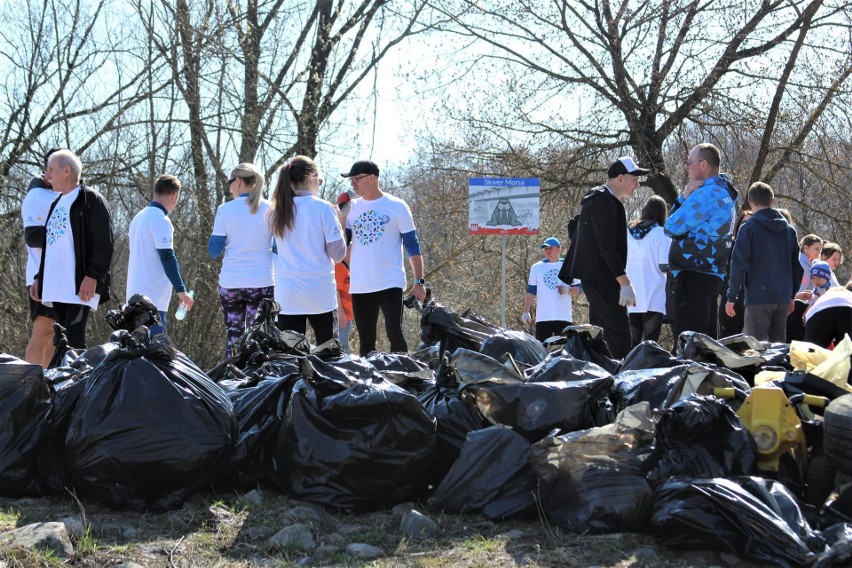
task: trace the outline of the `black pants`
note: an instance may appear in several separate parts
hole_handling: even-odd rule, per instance
[[[535,338],[542,342],[551,337],[561,335],[564,328],[572,324],[571,322],[558,320],[554,320],[552,321],[543,321],[535,323]]]
[[[719,298],[723,285],[722,277],[690,271],[682,271],[675,277],[675,345],[679,335],[685,331],[691,331],[703,333],[716,340],[718,325],[717,321]]]
[[[390,288],[384,290],[368,293],[351,294],[355,322],[359,337],[360,347],[359,352],[361,356],[366,356],[376,349],[376,344],[378,317],[380,309],[384,317],[386,333],[390,342],[390,352],[408,352],[408,347],[402,329],[403,292],[402,288]]]
[[[86,342],[86,330],[87,322],[91,308],[84,305],[53,302],[53,310],[56,316],[56,322],[66,329],[65,334],[67,338],[69,347],[75,349],[84,349],[87,347]]]
[[[659,312],[635,312],[629,314],[629,320],[632,343],[634,347],[643,341],[648,340],[658,342],[663,321],[663,314]]]
[[[812,343],[822,347],[828,347],[832,342],[836,344],[844,338],[844,334],[849,334],[852,338],[852,308],[840,306],[824,309],[810,317],[805,326],[804,341]]]
[[[631,349],[631,338],[628,317],[626,307],[620,306],[618,302],[621,287],[613,280],[613,284],[592,282],[583,282],[583,289],[589,303],[589,323],[603,328],[605,340],[613,357],[619,359],[623,359]]]
[[[304,334],[307,332],[307,323],[309,322],[314,332],[316,344],[320,345],[336,336],[336,325],[337,321],[336,312],[332,311],[318,314],[307,314],[291,315],[279,314],[277,321],[277,327],[281,330],[289,330]]]

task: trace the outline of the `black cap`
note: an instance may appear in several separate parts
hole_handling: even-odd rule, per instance
[[[342,173],[341,176],[346,178],[362,174],[369,174],[379,176],[379,168],[374,162],[367,160],[363,160],[355,162],[348,173]]]
[[[636,165],[631,157],[623,156],[625,157],[621,157],[610,165],[607,171],[607,177],[610,179],[626,174],[640,176],[646,176],[650,171],[650,169],[642,168]]]

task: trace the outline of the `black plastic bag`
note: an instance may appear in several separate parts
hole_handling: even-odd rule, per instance
[[[41,492],[37,472],[38,460],[47,427],[47,419],[50,409],[50,391],[44,379],[42,365],[34,365],[5,354],[0,354],[0,414],[3,418],[0,428],[0,494],[5,496],[36,495]]]
[[[595,363],[610,373],[616,373],[620,363],[613,359],[610,351],[603,337],[603,332],[602,328],[591,325],[568,326],[563,332],[566,339],[562,347],[564,353],[574,358]]]
[[[676,367],[683,364],[683,362],[672,356],[671,353],[663,348],[655,342],[647,340],[641,342],[637,345],[626,355],[619,368],[619,372],[623,372],[629,370],[635,370]]]
[[[568,356],[552,356],[535,366],[525,371],[527,382],[546,382],[583,380],[593,378],[612,378],[611,374],[595,363],[581,360]]]
[[[812,531],[802,517],[794,498],[780,483],[754,478],[732,480],[720,478],[708,479],[677,477],[668,480],[657,489],[652,520],[654,533],[664,545],[685,549],[715,549],[778,566],[805,566],[814,561],[815,552],[820,553],[825,549],[825,541]]]
[[[430,383],[434,381],[434,373],[427,365],[418,361],[407,354],[399,353],[392,353],[374,352],[367,357],[367,361],[376,368],[385,379],[409,391],[418,392],[428,387]]]
[[[509,359],[505,364],[483,353],[460,348],[453,352],[449,366],[454,375],[456,384],[474,384],[480,382],[490,382],[515,383],[524,381],[524,375]]]
[[[614,377],[613,392],[611,396],[617,412],[640,402],[648,402],[652,409],[662,408],[673,386],[678,383],[688,370],[688,365],[682,364],[680,366],[664,368],[655,368],[623,371]]]
[[[525,516],[535,512],[535,501],[534,492],[538,482],[529,461],[529,443],[521,436],[504,427],[493,426],[469,433],[458,459],[443,480],[437,487],[429,503],[433,508],[452,513],[487,511],[487,516],[492,519],[501,519]]]
[[[426,344],[441,342],[444,350],[452,352],[459,348],[478,350],[483,342],[497,332],[500,329],[478,318],[467,318],[442,305],[435,303],[429,303],[424,308],[421,318],[421,340]]]
[[[656,485],[671,477],[678,475],[707,478],[749,475],[756,473],[758,457],[757,448],[752,436],[743,426],[738,416],[725,401],[712,397],[692,395],[666,409],[657,411],[659,415],[656,432],[655,466],[648,476],[650,482]]]
[[[548,437],[533,445],[530,451],[530,460],[540,481],[540,506],[549,520],[575,532],[601,533],[646,530],[653,501],[653,492],[646,480],[646,460],[653,446],[654,428],[650,406],[646,403],[640,403],[620,413],[613,424],[555,437]]]
[[[714,394],[716,388],[735,388],[746,393],[751,387],[740,375],[728,369],[710,364],[699,364],[695,363],[688,366],[677,381],[671,386],[663,407],[670,407],[676,402],[693,394],[708,396]],[[741,404],[740,400],[734,399],[728,402],[728,405],[737,410]]]
[[[359,512],[384,508],[404,501],[415,500],[423,494],[435,451],[435,421],[413,395],[385,380],[374,381],[354,379],[311,356],[303,360],[303,377],[294,387],[272,460],[270,473],[271,479],[300,499],[347,512]]]
[[[528,365],[536,365],[547,359],[548,353],[542,343],[532,336],[524,332],[509,330],[500,330],[500,332],[483,341],[480,347],[480,352],[499,360],[506,353],[510,353],[515,361]]]
[[[112,351],[104,362],[88,376],[70,419],[66,441],[69,469],[75,485],[82,494],[102,500],[110,506],[124,509],[162,511],[178,507],[195,489],[205,487],[226,471],[236,437],[236,423],[232,405],[222,390],[183,354],[169,349],[162,342],[136,343],[126,334],[122,339],[122,348]]]

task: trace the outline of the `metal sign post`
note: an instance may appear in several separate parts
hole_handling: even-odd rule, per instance
[[[507,235],[539,235],[540,201],[540,178],[469,178],[469,234],[495,234],[501,236],[501,326],[506,328],[506,298],[507,294],[506,273],[506,261]]]

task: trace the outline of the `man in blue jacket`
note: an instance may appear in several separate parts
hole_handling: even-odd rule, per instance
[[[675,331],[677,335],[685,331],[701,332],[716,339],[717,327],[718,299],[722,289],[732,240],[732,231],[736,207],[737,190],[725,174],[720,174],[720,152],[713,144],[703,143],[692,148],[684,165],[690,181],[672,207],[664,228],[665,232],[672,240],[669,258],[669,268],[675,280]]]
[[[731,259],[729,287],[725,309],[730,318],[735,315],[734,303],[744,286],[745,302],[744,333],[760,340],[782,343],[786,341],[786,321],[794,306],[794,299],[803,275],[803,269],[798,260],[799,247],[796,231],[774,207],[774,193],[770,186],[761,182],[756,182],[748,190],[748,200],[753,214],[739,231]]]

